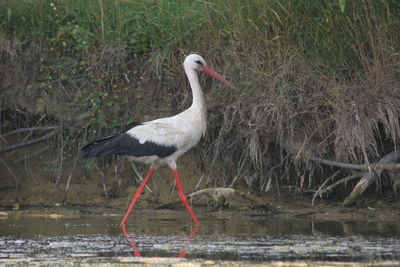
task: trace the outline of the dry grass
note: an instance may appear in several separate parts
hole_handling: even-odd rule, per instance
[[[400,58],[398,52],[399,42],[398,37],[393,31],[395,25],[399,26],[399,19],[384,9],[379,9],[368,1],[364,1],[360,6],[357,14],[347,19],[341,34],[348,38],[350,54],[354,58],[341,68],[342,72],[332,71],[331,66],[322,66],[307,54],[307,40],[293,44],[293,40],[282,34],[279,27],[284,23],[282,18],[276,15],[276,21],[268,20],[269,32],[261,32],[251,38],[261,38],[253,42],[244,42],[239,40],[250,40],[249,31],[259,30],[252,20],[247,18],[247,30],[236,32],[240,37],[228,44],[230,49],[210,56],[212,58],[221,57],[226,60],[222,63],[227,74],[235,72],[240,83],[240,90],[233,92],[225,92],[218,90],[211,95],[220,100],[220,106],[223,116],[218,121],[222,122],[210,135],[209,144],[214,144],[214,153],[221,155],[225,163],[234,166],[236,173],[223,183],[229,184],[233,178],[237,182],[242,177],[250,186],[256,181],[259,189],[266,189],[272,178],[270,170],[277,166],[285,165],[286,169],[281,174],[290,174],[289,167],[293,164],[296,168],[297,184],[312,187],[320,183],[310,168],[309,156],[318,156],[345,162],[362,163],[372,163],[391,151],[397,149],[399,142],[399,132],[400,91],[399,74]],[[345,171],[337,177],[347,177]],[[298,30],[294,25],[293,34]],[[239,18],[232,15],[234,20]],[[330,176],[329,170],[325,175]]]
[[[180,111],[190,105],[191,97],[181,63],[186,54],[197,52],[203,55],[208,63],[224,73],[227,78],[238,86],[238,90],[227,90],[223,85],[213,84],[207,78],[202,80],[209,110],[209,128],[207,137],[200,147],[212,166],[218,161],[229,167],[222,180],[211,172],[206,182],[217,185],[232,186],[242,179],[253,189],[270,190],[274,183],[286,178],[293,184],[318,189],[324,182],[348,176],[345,171],[332,177],[336,170],[318,169],[308,159],[313,156],[354,163],[374,162],[398,147],[400,135],[399,113],[400,109],[399,55],[400,39],[397,33],[400,27],[399,6],[396,1],[348,1],[343,13],[335,1],[328,3],[297,1],[203,1],[170,5],[163,1],[148,5],[130,5],[102,0],[87,9],[83,3],[63,7],[73,15],[74,8],[94,12],[97,16],[82,16],[79,31],[67,24],[59,29],[51,28],[56,35],[50,45],[61,52],[84,62],[74,70],[88,74],[79,80],[58,89],[80,88],[73,105],[59,113],[65,114],[90,112],[90,119],[84,126],[89,139],[94,135],[93,128],[97,134],[115,130],[118,125],[129,125],[127,117],[139,121]],[[3,53],[14,50],[0,41]],[[72,39],[66,48],[59,48],[68,38]],[[138,15],[132,18],[129,14],[133,9]],[[64,74],[72,78],[76,77],[72,72]],[[73,135],[80,138],[85,135],[80,132]],[[149,102],[155,107],[149,109]]]

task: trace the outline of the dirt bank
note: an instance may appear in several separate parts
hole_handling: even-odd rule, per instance
[[[116,216],[122,216],[132,198],[137,186],[133,179],[127,179],[119,186],[117,181],[106,184],[108,194],[106,198],[101,179],[78,180],[71,184],[67,195],[65,191],[65,183],[61,183],[59,188],[56,188],[53,182],[44,183],[26,182],[17,189],[10,183],[3,183],[0,188],[0,208],[7,217],[7,212],[18,212],[19,216],[60,216],[78,216],[89,213],[110,213]],[[235,190],[236,194],[229,194],[219,198],[212,195],[204,194],[191,200],[195,211],[213,213],[223,216],[225,210],[228,213],[234,210],[245,213],[263,214],[276,217],[302,217],[333,220],[370,220],[389,221],[400,220],[400,202],[394,202],[371,199],[371,196],[360,200],[357,207],[342,207],[339,202],[324,200],[318,200],[312,205],[310,196],[294,195],[283,187],[278,195],[276,192],[266,192],[256,195],[248,194],[245,186],[238,186]],[[150,183],[137,204],[136,209],[171,209],[181,212],[186,212],[177,195],[169,169],[161,168],[158,173]],[[188,194],[192,192],[198,181],[193,179],[186,179],[183,186]],[[191,171],[182,169],[182,176],[190,176]],[[197,173],[192,173],[195,177]]]
[[[36,151],[46,146],[41,145],[8,153],[4,156],[0,165],[0,210],[12,210],[49,209],[62,207],[80,212],[81,210],[100,211],[110,209],[121,215],[130,202],[140,181],[134,169],[127,160],[118,159],[118,165],[110,159],[103,161],[79,161],[74,165],[74,157],[66,158],[62,164],[62,172],[58,170],[60,163],[55,161],[56,157],[51,150],[34,157],[20,161],[24,156],[30,153],[30,149]],[[312,206],[312,194],[308,192],[300,193],[297,187],[287,186],[284,180],[280,180],[278,188],[274,186],[267,192],[250,191],[248,184],[242,179],[231,188],[236,193],[229,193],[230,189],[214,190],[210,194],[209,188],[227,188],[222,177],[227,175],[226,167],[216,163],[210,174],[209,167],[204,164],[205,160],[198,150],[194,149],[179,160],[179,168],[184,190],[188,195],[206,189],[205,193],[197,195],[190,200],[195,209],[207,209],[211,211],[237,210],[246,212],[254,210],[274,215],[287,216],[296,216],[337,219],[397,219],[400,215],[400,202],[389,197],[385,199],[373,192],[359,200],[356,208],[347,208],[340,206],[342,199],[337,193],[334,198],[317,199]],[[137,208],[155,209],[166,208],[185,211],[178,198],[172,174],[169,168],[161,167],[150,181],[137,205]],[[146,166],[136,165],[139,175],[144,176],[147,170]],[[16,140],[8,139],[9,144]],[[61,181],[56,187],[57,180]]]

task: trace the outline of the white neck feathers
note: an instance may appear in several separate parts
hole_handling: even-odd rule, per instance
[[[194,108],[205,109],[205,106],[203,94],[200,86],[197,72],[195,70],[188,68],[185,67],[185,71],[189,81],[192,90],[192,94],[193,100],[191,108]]]

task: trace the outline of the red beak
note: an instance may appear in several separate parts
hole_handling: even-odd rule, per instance
[[[202,71],[206,74],[216,79],[230,87],[236,89],[236,87],[232,84],[226,80],[216,71],[211,67],[209,66],[204,66]]]

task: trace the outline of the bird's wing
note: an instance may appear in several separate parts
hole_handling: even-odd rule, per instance
[[[165,127],[162,127],[154,125],[149,126],[147,125],[138,125],[127,131],[125,131],[93,141],[82,148],[80,156],[82,158],[92,158],[101,156],[118,155],[127,155],[136,157],[155,156],[162,158],[166,157],[174,153],[179,147],[175,140],[172,137],[171,130],[167,131],[171,134],[164,135]],[[167,139],[170,142],[166,142]]]
[[[160,145],[169,146],[173,146],[179,148],[183,146],[190,141],[190,134],[186,131],[183,125],[180,129],[177,125],[169,123],[168,121],[157,120],[148,122],[130,129],[126,133],[131,136],[137,139],[141,145],[147,142],[151,142]]]

